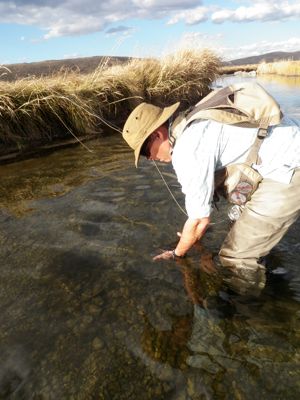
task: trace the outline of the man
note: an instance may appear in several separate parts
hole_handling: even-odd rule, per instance
[[[141,155],[148,159],[172,163],[185,197],[185,202],[188,218],[183,227],[176,249],[165,251],[155,257],[154,260],[184,257],[188,251],[204,234],[210,222],[210,216],[214,190],[215,172],[229,165],[245,162],[257,135],[258,128],[244,128],[223,124],[210,120],[197,120],[186,126],[181,135],[173,145],[170,139],[171,121],[180,103],[165,108],[161,108],[147,103],[143,103],[134,109],[124,125],[123,136],[127,143],[134,151],[136,167]],[[258,154],[262,163],[253,166],[261,175],[263,179],[249,201],[247,202],[239,219],[234,223],[223,244],[219,255],[223,265],[240,269],[257,270],[264,269],[259,260],[268,253],[280,240],[299,215],[300,203],[300,124],[285,116],[280,125],[269,128],[267,137],[263,141]]]

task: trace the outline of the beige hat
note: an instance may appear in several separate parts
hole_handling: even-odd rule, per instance
[[[134,109],[128,118],[124,126],[123,131],[123,137],[130,147],[134,150],[135,160],[135,164],[137,168],[137,166],[140,154],[141,149],[145,140],[158,128],[165,123],[176,110],[179,106],[180,102],[178,102],[168,107],[162,108],[146,103],[142,103]]]

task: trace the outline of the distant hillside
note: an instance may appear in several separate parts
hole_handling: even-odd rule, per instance
[[[292,52],[283,52],[277,51],[279,52],[273,52],[264,54],[257,56],[253,56],[237,59],[224,63],[224,65],[238,65],[257,64],[263,62],[263,61],[268,62],[272,62],[282,60],[300,60],[300,51]]]
[[[4,75],[0,78],[2,80],[12,81],[18,79],[33,76],[39,77],[49,75],[58,72],[63,69],[73,70],[77,70],[84,74],[92,72],[101,64],[107,66],[123,63],[129,60],[129,57],[113,57],[95,56],[93,57],[88,57],[72,59],[56,60],[51,60],[39,62],[25,63],[5,65],[11,72]]]
[[[95,56],[93,57],[85,57],[73,59],[57,60],[51,60],[38,62],[4,65],[12,72],[1,75],[1,69],[0,72],[0,80],[12,81],[17,79],[24,78],[31,76],[35,76],[37,77],[49,75],[60,71],[64,69],[77,70],[81,73],[85,74],[93,72],[99,65],[109,66],[126,62],[131,58],[127,57],[115,57]],[[300,60],[300,51],[295,52],[274,52],[261,55],[237,59],[222,63],[224,66],[228,66],[235,65],[233,66],[252,64],[257,64],[263,61],[270,62],[289,59]]]

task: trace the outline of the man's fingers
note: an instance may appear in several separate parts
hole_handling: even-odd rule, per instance
[[[160,254],[154,257],[153,258],[154,261],[162,259],[169,259],[173,258],[173,254],[172,251],[167,251],[169,250],[165,251],[164,251]]]

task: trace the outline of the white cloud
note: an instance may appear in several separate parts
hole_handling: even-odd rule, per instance
[[[64,36],[73,36],[91,33],[100,31],[104,29],[107,24],[105,22],[101,22],[98,18],[92,16],[88,16],[83,19],[72,21],[71,20],[67,23],[61,19],[54,22],[50,28],[49,26],[49,32],[43,38],[48,39],[55,37]]]
[[[56,37],[82,35],[95,32],[116,29],[125,21],[131,19],[157,19],[168,18],[168,24],[174,24],[181,22],[191,25],[199,24],[209,20],[218,24],[227,22],[276,21],[300,18],[300,0],[286,0],[282,1],[276,0],[236,0],[228,1],[227,7],[220,7],[219,0],[110,0],[103,1],[87,0],[0,0],[0,22],[39,26],[46,31],[44,39],[50,39]]]
[[[168,48],[170,52],[183,48],[201,49],[206,48],[213,49],[216,54],[219,55],[222,60],[227,61],[252,56],[261,55],[266,53],[282,51],[285,52],[292,52],[300,49],[300,37],[292,37],[286,40],[278,41],[268,41],[264,40],[254,43],[253,42],[242,46],[228,46],[224,44],[225,37],[220,33],[212,35],[201,32],[190,32],[183,34],[180,40],[169,44]]]
[[[279,41],[271,41],[273,42],[265,41],[261,41],[259,42],[237,47],[226,47],[224,46],[216,47],[216,50],[221,57],[225,60],[229,60],[236,59],[268,53],[281,51],[286,52],[291,52],[295,51],[300,48],[300,37],[294,37],[287,40]]]
[[[201,32],[189,32],[182,35],[180,40],[173,44],[175,48],[191,48],[195,49],[210,48],[215,49],[221,47],[222,41],[224,36],[220,33],[213,35],[208,34]]]
[[[282,2],[272,2],[265,0],[253,2],[255,4],[248,7],[245,6],[241,6],[234,10],[230,9],[220,9],[212,13],[211,20],[216,23],[222,23],[226,21],[237,22],[266,21],[277,21],[294,18],[300,18],[300,5],[299,1],[295,2],[290,2],[286,1]]]
[[[156,9],[171,10],[181,9],[194,8],[198,6],[203,2],[199,0],[132,0],[133,4],[140,8],[150,9],[152,10]]]
[[[208,18],[208,13],[209,9],[206,7],[197,7],[197,8],[190,10],[185,10],[175,14],[168,22],[168,24],[174,24],[180,21],[181,20],[185,21],[186,24],[191,25],[198,24],[198,23],[206,21]]]
[[[0,22],[6,22],[39,26],[47,31],[44,37],[46,39],[62,36],[69,36],[80,35],[104,30],[113,24],[132,18],[152,19],[159,18],[163,18],[181,10],[193,9],[201,4],[201,0],[109,0],[98,2],[91,0],[40,0],[14,0],[8,1],[0,0]]]

